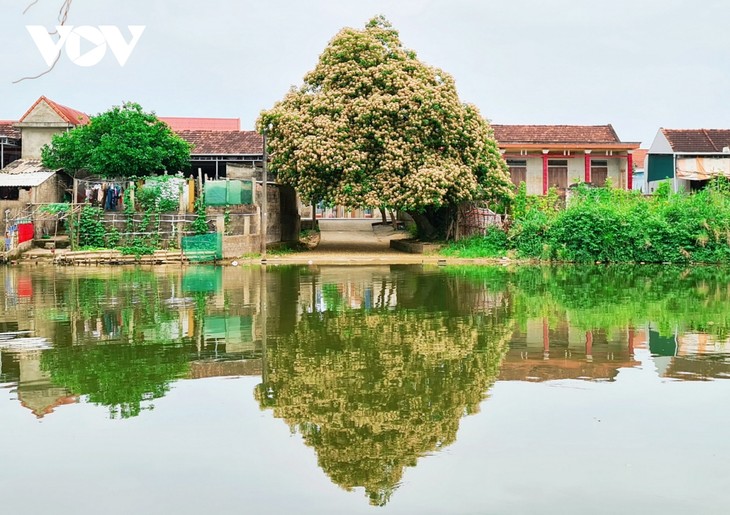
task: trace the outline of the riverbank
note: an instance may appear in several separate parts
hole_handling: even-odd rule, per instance
[[[371,230],[343,230],[346,226],[334,226],[321,232],[319,243],[315,249],[302,251],[272,250],[268,252],[265,261],[267,265],[277,266],[298,265],[407,265],[420,264],[443,265],[506,264],[518,262],[505,258],[466,258],[443,256],[436,253],[416,254],[397,250],[391,247],[391,241],[405,240],[411,237],[407,231],[395,230],[390,226],[374,225]],[[107,250],[71,251],[67,249],[52,249],[34,248],[24,254],[22,258],[12,263],[24,265],[53,265],[79,266],[96,265],[128,265],[132,264],[153,265],[175,264],[180,265],[194,264],[178,251],[158,251],[153,254],[140,256],[124,255],[115,250]],[[221,260],[216,263],[223,265],[235,266],[258,265],[262,263],[262,256],[257,254]]]

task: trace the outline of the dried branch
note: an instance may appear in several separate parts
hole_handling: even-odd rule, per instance
[[[26,7],[22,14],[25,15],[27,12],[29,10],[35,5],[37,4],[39,0],[33,0],[33,2]]]
[[[66,24],[71,6],[73,0],[63,0],[57,17],[60,26],[64,26]],[[49,73],[54,69],[60,58],[60,50],[59,53],[51,66],[46,70],[34,76],[27,76],[11,82],[16,84],[25,80],[32,80],[37,79]],[[37,4],[39,0],[33,0],[26,8],[23,12],[24,15],[35,5]],[[49,33],[49,35],[54,35],[58,34],[58,30],[55,30]]]

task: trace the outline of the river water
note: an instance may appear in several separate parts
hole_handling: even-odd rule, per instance
[[[730,439],[725,432],[730,422],[730,270],[714,268],[628,267],[422,267],[418,266],[221,268],[200,266],[181,268],[84,268],[8,267],[0,269],[0,512],[11,514],[281,513],[506,514],[727,513],[730,502]]]

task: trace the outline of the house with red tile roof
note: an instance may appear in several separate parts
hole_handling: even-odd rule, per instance
[[[671,180],[674,191],[691,191],[703,188],[707,181],[716,176],[724,176],[730,178],[730,129],[672,129],[660,128],[647,154],[647,177],[645,193],[652,193],[662,181]]]
[[[72,180],[65,174],[59,174],[57,170],[45,169],[40,160],[43,146],[50,143],[53,136],[89,122],[89,117],[83,112],[73,109],[41,96],[23,115],[18,122],[0,122],[0,155],[2,162],[0,177],[0,208],[12,217],[17,216],[27,211],[29,206],[44,203],[55,203],[63,201]],[[5,148],[7,144],[13,151],[8,155]]]
[[[41,96],[26,112],[14,126],[20,130],[22,142],[21,159],[40,159],[43,146],[51,143],[53,136],[89,122],[89,116],[83,112],[64,106],[45,97]]]
[[[227,177],[228,163],[249,168],[260,167],[263,157],[263,137],[254,131],[240,131],[240,118],[202,118],[180,117],[158,117],[192,145],[191,156],[191,167],[193,171],[201,170],[203,174],[211,178]],[[33,160],[40,160],[42,147],[50,143],[53,135],[69,130],[89,122],[89,116],[81,111],[65,106],[42,95],[26,112],[18,122],[0,122],[0,159],[5,155],[2,168],[18,158]]]
[[[175,130],[180,137],[192,145],[190,160],[192,171],[200,170],[208,177],[217,179],[221,177],[229,177],[228,165],[241,166],[252,169],[260,167],[263,159],[263,136],[253,131],[207,130],[194,129],[194,130]]]
[[[172,130],[192,145],[191,154],[191,167],[193,171],[201,170],[203,174],[211,178],[229,177],[229,164],[237,168],[241,167],[253,169],[258,165],[260,168],[263,157],[263,136],[253,131],[240,131],[240,118],[202,118],[180,117],[157,117],[162,121],[168,124]]]
[[[633,163],[633,151],[639,148],[639,142],[622,142],[611,125],[507,125],[493,124],[492,128],[500,149],[509,167],[512,180],[515,185],[525,182],[528,194],[546,194],[550,187],[555,187],[563,195],[570,184],[581,181],[601,186],[610,178],[615,187],[632,189]]]

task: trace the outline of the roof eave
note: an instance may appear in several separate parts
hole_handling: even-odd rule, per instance
[[[515,149],[533,150],[537,149],[542,150],[574,150],[578,151],[587,150],[634,150],[640,148],[640,142],[590,143],[582,143],[578,142],[570,143],[546,143],[524,142],[498,142],[498,146],[503,149],[517,150]]]

